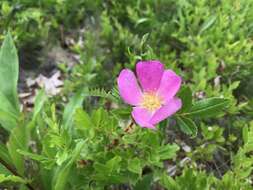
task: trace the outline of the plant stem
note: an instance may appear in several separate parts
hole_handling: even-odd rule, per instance
[[[3,160],[0,158],[0,163],[13,174],[16,176],[23,178],[21,175],[19,175],[15,169]],[[33,190],[35,189],[31,186],[32,185],[28,183],[24,184],[26,185],[28,189]]]
[[[132,118],[130,125],[129,123],[128,127],[126,127],[125,131],[124,129],[125,132],[129,132],[132,128],[134,124],[134,122]]]

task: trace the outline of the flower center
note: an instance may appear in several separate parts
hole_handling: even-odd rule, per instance
[[[153,111],[161,107],[162,103],[162,99],[155,93],[144,93],[142,99],[143,97],[141,104],[141,106],[149,110],[149,111]]]

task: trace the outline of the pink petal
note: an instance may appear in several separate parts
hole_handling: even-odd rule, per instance
[[[150,123],[154,125],[167,118],[177,112],[181,107],[182,106],[181,99],[177,98],[174,98],[170,100],[167,104],[163,106],[155,112],[150,121]]]
[[[132,105],[138,105],[140,101],[142,96],[142,92],[137,82],[136,78],[134,74],[131,70],[127,69],[125,69],[121,71],[119,76],[117,80],[119,91],[120,95],[125,102]]]
[[[161,81],[160,86],[157,92],[162,98],[165,102],[165,104],[169,101],[175,96],[181,85],[181,77],[179,76],[171,70],[165,70],[162,77]]]
[[[137,124],[141,126],[142,127],[151,128],[155,128],[154,125],[153,125],[149,122],[152,116],[152,113],[147,110],[147,109],[140,107],[134,107],[132,112],[132,116]]]
[[[163,74],[164,68],[163,64],[158,61],[141,61],[137,63],[136,68],[137,75],[141,85],[144,91],[156,91],[159,87],[161,79]]]

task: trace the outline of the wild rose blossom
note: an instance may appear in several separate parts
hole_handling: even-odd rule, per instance
[[[181,85],[181,77],[171,70],[165,70],[163,64],[158,61],[141,61],[137,63],[136,68],[137,80],[134,73],[128,69],[124,69],[121,71],[117,81],[120,95],[124,101],[124,102],[133,106],[132,116],[137,124],[142,127],[151,128],[155,129],[155,125],[177,112],[181,108],[182,104],[180,99],[175,96],[179,89]],[[139,87],[138,81],[140,83]]]

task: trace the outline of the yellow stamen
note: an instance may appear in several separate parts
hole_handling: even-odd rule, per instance
[[[161,107],[162,103],[162,99],[155,93],[149,92],[148,94],[147,92],[143,94],[143,98],[141,104],[141,106],[149,110],[149,111],[153,111]]]

